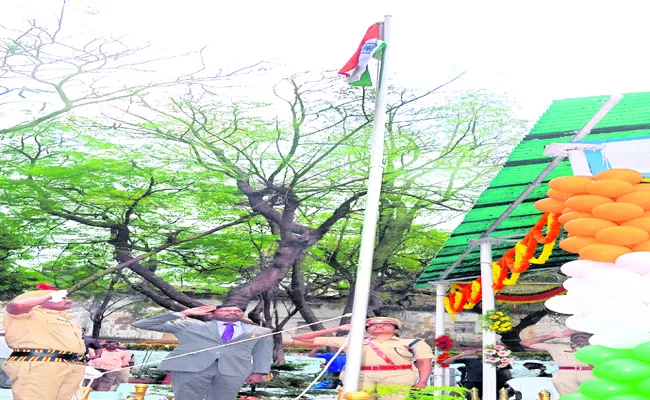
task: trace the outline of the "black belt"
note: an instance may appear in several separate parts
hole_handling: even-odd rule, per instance
[[[83,354],[60,350],[44,349],[15,349],[6,360],[7,361],[44,362],[66,362],[78,364],[85,364],[86,360],[86,356]]]

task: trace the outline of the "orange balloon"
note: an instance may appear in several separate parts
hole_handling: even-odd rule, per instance
[[[558,201],[564,202],[567,198],[571,196],[571,194],[569,193],[563,192],[553,189],[549,189],[547,192],[547,196]]]
[[[650,252],[650,240],[649,240],[638,244],[632,247],[633,252]]]
[[[537,201],[534,206],[537,209],[544,212],[549,212],[553,213],[560,214],[564,208],[564,202],[560,201],[550,198],[546,198]]]
[[[595,175],[593,178],[595,180],[616,179],[621,180],[628,182],[632,184],[636,184],[642,181],[643,177],[641,173],[637,171],[629,169],[624,169],[620,168],[618,169],[613,169],[605,170]]]
[[[588,176],[562,176],[551,180],[548,185],[552,189],[562,192],[574,194],[579,193],[586,193],[586,186],[594,180]]]
[[[624,246],[632,246],[643,242],[650,239],[650,234],[647,232],[639,228],[631,226],[616,226],[614,227],[606,228],[599,231],[595,234],[595,239],[603,243]]]
[[[608,244],[593,244],[584,247],[579,251],[580,257],[583,259],[602,262],[614,262],[619,257],[624,254],[630,253],[632,251],[630,248],[618,245]]]
[[[613,203],[603,204],[596,207],[592,210],[593,217],[618,222],[627,221],[632,219],[639,218],[644,215],[644,210],[639,206],[634,204],[619,202]]]
[[[643,215],[643,217],[647,217],[650,218],[650,211],[645,211]]]
[[[629,226],[638,228],[650,233],[650,217],[644,217],[646,216],[643,217],[634,219],[621,223],[622,226]]]
[[[571,220],[565,224],[564,229],[575,236],[594,237],[596,233],[604,229],[618,226],[616,223],[606,220],[595,218],[582,218]]]
[[[582,248],[600,243],[593,237],[581,237],[575,236],[565,239],[561,240],[559,243],[559,247],[564,250],[570,253],[579,253]]]
[[[591,218],[593,217],[591,213],[588,213],[572,211],[567,213],[562,212],[564,213],[558,218],[558,220],[561,224],[565,224],[573,220],[585,218]]]
[[[640,192],[635,192],[629,193],[619,197],[616,201],[618,202],[635,204],[641,207],[645,210],[650,210],[650,192],[642,191],[638,191]]]
[[[613,200],[609,198],[601,196],[591,195],[586,194],[584,195],[577,195],[570,198],[566,200],[564,204],[568,207],[576,211],[583,212],[590,212],[596,207],[600,205],[613,202]]]
[[[634,186],[634,191],[637,192],[650,191],[650,184],[646,183],[641,183]]]
[[[634,185],[626,181],[615,179],[606,179],[594,181],[587,185],[586,189],[589,194],[611,198],[615,198],[631,192],[634,190]]]

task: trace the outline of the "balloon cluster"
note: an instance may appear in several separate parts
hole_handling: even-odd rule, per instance
[[[563,207],[560,221],[570,236],[559,243],[565,251],[579,254],[581,259],[564,264],[561,271],[570,278],[563,283],[568,295],[548,299],[546,307],[559,313],[572,315],[565,320],[567,327],[579,331],[591,333],[590,346],[577,350],[576,359],[595,366],[593,372],[596,378],[585,382],[580,386],[580,392],[563,396],[561,400],[643,400],[650,400],[650,185],[641,183],[642,175],[636,171],[621,169],[611,169],[590,177],[578,176],[557,178],[550,182],[549,199],[543,200],[542,207]]]
[[[580,387],[580,392],[562,396],[561,400],[589,400],[593,399],[624,400],[648,400],[650,396],[650,342],[645,342],[631,349],[621,349],[609,348],[599,345],[585,347],[577,351],[575,355],[578,360],[595,366],[593,373],[597,378],[584,382]]]
[[[619,256],[635,251],[650,251],[650,184],[640,183],[644,177],[639,172],[626,169],[609,169],[592,177],[584,176],[567,176],[554,179],[549,182],[550,189],[547,193],[548,197],[535,203],[536,208],[546,212],[561,213],[559,221],[568,233],[568,238],[561,241],[559,245],[565,251],[579,254],[581,259],[606,262],[614,262]]]

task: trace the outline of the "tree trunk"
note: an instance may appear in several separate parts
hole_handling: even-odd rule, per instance
[[[308,246],[304,241],[300,240],[294,234],[290,240],[280,240],[279,246],[274,255],[274,260],[273,264],[264,269],[250,281],[232,289],[228,294],[226,303],[234,304],[242,308],[246,308],[250,300],[259,294],[277,289],[279,282],[284,279],[290,269],[303,252]]]
[[[196,307],[204,305],[203,303],[191,298],[178,290],[158,276],[148,268],[144,267],[140,262],[136,262],[128,267],[128,268],[160,290],[164,296],[158,294],[145,285],[140,286],[139,291],[150,298],[159,305],[171,310],[178,311],[179,307],[174,305],[166,297],[181,304],[183,307]],[[130,233],[128,225],[121,225],[111,229],[111,238],[107,242],[115,247],[114,256],[115,260],[119,263],[123,263],[133,259],[132,250],[130,243]],[[180,308],[181,310],[186,308]]]
[[[528,351],[519,343],[521,342],[520,333],[526,328],[535,324],[548,314],[548,310],[544,309],[529,314],[521,320],[519,324],[515,326],[512,330],[501,335],[501,342],[512,351]]]
[[[305,289],[304,278],[301,267],[304,256],[301,256],[300,259],[295,262],[292,268],[291,287],[286,291],[293,304],[298,310],[304,320],[309,324],[315,324],[310,326],[313,331],[324,330],[325,326],[321,323],[313,311],[306,302],[305,297]]]
[[[91,320],[93,323],[92,333],[92,337],[96,339],[99,338],[100,333],[103,321],[105,317],[104,315],[108,307],[109,303],[113,296],[115,291],[115,285],[119,278],[117,275],[113,275],[113,276],[105,294],[102,302],[99,307],[91,316]]]
[[[344,315],[352,312],[354,300],[356,281],[347,279],[350,286],[347,299],[346,300],[346,304],[343,311]],[[349,324],[351,321],[351,317],[345,317],[340,320],[340,325]],[[343,336],[342,334],[338,336]]]
[[[283,339],[281,334],[277,334],[273,336],[273,341],[274,345],[273,350],[273,357],[274,363],[280,365],[284,365],[286,362],[284,351]]]

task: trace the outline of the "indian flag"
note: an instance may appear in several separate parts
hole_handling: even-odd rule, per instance
[[[380,38],[380,23],[376,23],[368,29],[356,52],[352,57],[339,72],[339,74],[346,76],[349,84],[353,86],[372,86],[371,76],[368,70],[368,65],[372,57],[379,59],[381,52],[386,45]]]

